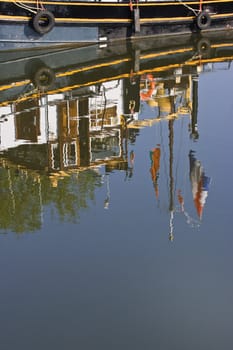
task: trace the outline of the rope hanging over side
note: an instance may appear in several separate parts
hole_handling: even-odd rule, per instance
[[[45,8],[41,0],[36,0],[36,6],[29,6],[26,4],[22,2],[18,1],[16,1],[14,0],[14,4],[18,7],[22,8],[30,12],[31,13],[35,14],[40,10],[45,10]]]
[[[196,16],[199,14],[200,10],[201,9],[197,10],[193,9],[193,8],[185,3],[181,0],[175,0],[177,1],[183,5],[185,7],[194,13],[195,17]],[[201,4],[202,2],[202,0],[198,0],[200,1]]]

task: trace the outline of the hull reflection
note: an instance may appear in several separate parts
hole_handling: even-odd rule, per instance
[[[79,220],[79,209],[88,207],[88,202],[94,198],[95,188],[105,186],[105,176],[114,170],[123,170],[128,178],[133,177],[134,153],[127,147],[135,143],[141,128],[153,125],[162,121],[168,123],[169,161],[169,192],[170,230],[169,239],[173,240],[174,195],[177,195],[181,210],[189,221],[189,216],[185,209],[181,190],[174,194],[173,149],[175,120],[183,117],[188,118],[190,126],[190,137],[194,140],[198,140],[198,76],[204,72],[212,71],[215,63],[221,63],[229,68],[233,55],[233,37],[224,34],[223,38],[218,32],[218,37],[182,37],[158,41],[124,42],[104,47],[94,46],[79,48],[72,47],[46,52],[35,51],[15,52],[0,61],[2,71],[0,89],[0,120],[1,184],[4,206],[1,230],[20,232],[36,231],[41,227],[43,220],[43,205],[54,203],[61,217],[67,220]],[[190,152],[190,177],[192,184],[194,200],[200,219],[205,204],[207,187],[202,183],[209,177],[204,177],[203,169]],[[156,197],[160,197],[158,183],[160,163],[160,144],[150,151],[151,175]],[[142,118],[141,107],[146,104],[154,112],[151,118]],[[108,208],[110,196],[108,192],[104,208]],[[104,176],[99,170],[102,166],[105,170]],[[199,166],[199,178],[195,164]],[[72,185],[76,187],[76,194],[72,190]],[[195,193],[195,187],[202,186]]]

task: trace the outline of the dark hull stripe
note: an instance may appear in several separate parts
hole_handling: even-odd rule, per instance
[[[50,5],[59,6],[73,6],[96,7],[120,7],[118,8],[130,7],[128,2],[121,3],[117,2],[97,2],[93,1],[87,2],[81,2],[69,1],[65,2],[55,1],[43,1],[44,6]],[[145,1],[137,3],[139,4],[133,3],[133,7],[148,7],[181,6],[192,6],[194,5],[199,7],[201,1],[189,1],[185,2],[179,1],[180,2],[159,1],[155,2],[151,1],[146,2]],[[209,6],[209,5],[222,7],[221,6],[226,3],[232,3],[233,5],[233,0],[223,0],[225,1],[217,0],[215,1],[211,0],[202,2],[203,7],[204,5]],[[0,0],[0,3],[9,4],[16,4],[16,1],[13,0],[9,1],[4,0]],[[24,1],[21,3],[29,5],[36,5],[36,1]]]
[[[95,23],[93,24],[100,23],[100,24],[113,23],[119,24],[121,23],[125,24],[129,23],[128,24],[133,22],[133,20],[128,18],[123,19],[121,18],[100,18],[96,19],[84,18],[55,18],[55,22],[59,23],[82,24],[90,24]],[[175,17],[147,18],[141,18],[140,21],[141,24],[159,23],[174,22],[184,22],[193,21],[195,18],[195,16],[189,16],[184,17]],[[0,21],[21,22],[27,22],[30,18],[31,17],[23,16],[16,16],[0,15]],[[233,17],[233,11],[232,13],[226,14],[215,14],[211,15],[212,20],[213,19],[225,19]]]
[[[52,12],[57,22],[70,23],[128,23],[133,22],[133,13],[130,9],[129,3],[115,3],[89,2],[84,3],[72,2],[51,2],[43,2],[44,7],[48,10]],[[149,2],[139,3],[138,6],[140,10],[140,23],[152,23],[174,21],[188,21],[193,19],[199,10],[200,3],[195,1],[184,3],[180,1],[178,2]],[[10,21],[14,19],[17,20],[25,21],[31,18],[32,14],[29,9],[18,6],[16,2],[12,1],[6,1],[0,0],[0,20]],[[204,1],[201,8],[208,10],[211,18],[217,18],[233,16],[233,0],[226,0],[222,1]],[[36,2],[26,2],[21,4],[28,6],[34,4],[33,12],[38,12],[35,6]],[[135,4],[133,8],[137,8]]]

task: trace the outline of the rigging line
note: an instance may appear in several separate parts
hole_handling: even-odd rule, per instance
[[[160,141],[161,141],[160,139],[161,135],[160,137],[160,131],[157,127],[155,133],[156,140],[157,139]],[[160,145],[160,142],[158,142],[157,141],[157,145],[159,143]],[[158,119],[158,116],[157,117]],[[156,118],[156,117],[155,116],[155,118]]]

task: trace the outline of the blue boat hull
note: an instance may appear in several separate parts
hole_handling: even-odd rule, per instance
[[[221,30],[231,30],[233,26],[233,0],[212,0],[204,2],[192,0],[184,3],[180,1],[145,1],[135,2],[130,0],[121,2],[101,1],[43,1],[43,8],[34,7],[38,4],[34,0],[30,0],[26,3],[12,1],[0,1],[0,38],[1,48],[8,45],[34,46],[47,44],[54,45],[65,43],[79,43],[83,44],[110,41],[129,38],[170,35]]]

